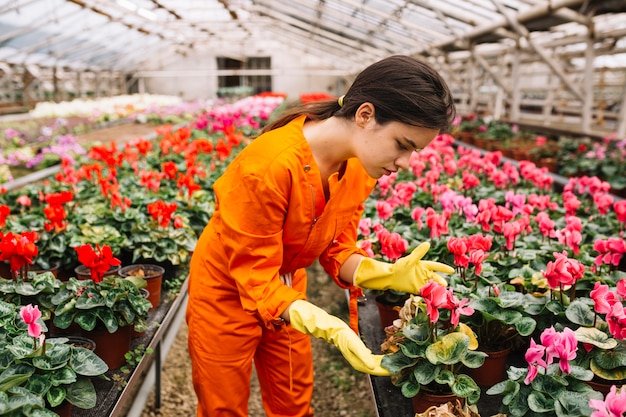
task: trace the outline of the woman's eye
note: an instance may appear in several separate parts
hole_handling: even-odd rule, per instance
[[[402,141],[397,141],[398,148],[403,151],[408,150],[408,147],[401,142]]]

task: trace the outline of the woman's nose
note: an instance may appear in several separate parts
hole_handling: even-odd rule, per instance
[[[403,152],[401,156],[395,161],[395,164],[400,168],[406,170],[408,169],[409,165],[410,157],[411,159],[412,150],[410,150],[406,152]]]

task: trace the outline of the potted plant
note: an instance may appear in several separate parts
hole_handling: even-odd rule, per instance
[[[33,258],[37,256],[38,249],[35,243],[37,236],[35,232],[29,232],[17,233],[9,232],[5,234],[0,231],[0,261],[9,261],[10,269],[15,279],[23,281],[28,280],[28,266],[33,263]]]
[[[475,369],[468,369],[468,374],[472,376],[479,385],[490,386],[504,379],[509,354],[511,350],[523,344],[523,338],[531,335],[536,330],[536,320],[524,310],[528,297],[516,291],[500,291],[496,285],[492,290],[472,292],[472,300],[469,305],[476,312],[472,315],[465,317],[464,321],[474,332],[478,341],[478,350],[487,354],[484,365]]]
[[[148,293],[147,299],[152,305],[151,310],[158,307],[161,301],[161,290],[163,278],[165,270],[164,268],[158,265],[150,264],[133,264],[121,268],[119,271],[119,275],[124,278],[129,277],[136,277],[143,278],[147,283],[145,288]]]
[[[486,354],[476,351],[478,343],[472,331],[464,324],[460,322],[460,316],[472,314],[473,310],[467,306],[468,299],[458,300],[451,290],[431,280],[420,291],[420,295],[411,295],[401,310],[399,327],[395,326],[386,329],[386,338],[381,347],[384,354],[381,365],[390,371],[393,384],[400,387],[402,394],[406,397],[414,399],[415,412],[422,412],[427,400],[421,397],[425,394],[446,394],[462,398],[470,404],[475,404],[480,396],[480,389],[471,377],[460,372],[466,368],[476,368],[482,365]],[[444,399],[439,403],[446,403]]]
[[[2,366],[0,376],[0,415],[33,415],[55,417],[66,403],[66,411],[72,406],[84,409],[92,409],[96,404],[96,391],[90,378],[103,377],[108,367],[98,356],[88,349],[70,344],[67,338],[56,338],[46,339],[42,332],[43,326],[38,306],[29,305],[20,307],[8,303],[0,302],[0,355]]]
[[[577,359],[577,363],[593,372],[594,378],[590,383],[595,388],[606,394],[609,390],[611,385],[622,385],[626,380],[626,344],[620,318],[624,310],[623,303],[626,298],[626,278],[621,278],[615,286],[610,286],[597,281],[589,297],[579,297],[566,308],[566,316],[577,327],[574,333],[583,350]]]
[[[487,395],[503,395],[501,412],[509,415],[522,417],[555,416],[559,417],[574,416],[590,416],[592,411],[589,405],[590,399],[603,399],[603,395],[589,386],[587,382],[593,378],[593,372],[574,363],[579,348],[574,331],[566,327],[558,333],[553,326],[541,332],[539,345],[533,338],[525,356],[529,367],[523,368],[511,366],[507,371],[508,379],[498,383],[487,390]]]
[[[142,260],[146,262],[150,260],[158,262],[168,262],[174,266],[186,264],[189,260],[197,242],[197,235],[190,225],[189,220],[184,212],[180,211],[176,202],[169,203],[162,200],[156,200],[146,204],[146,213],[138,209],[134,211],[137,217],[129,234],[131,242],[133,263]]]
[[[487,125],[476,134],[475,139],[476,144],[480,147],[487,150],[498,150],[505,146],[507,146],[514,137],[514,133],[510,124],[496,120],[491,120]],[[480,141],[476,141],[477,138]]]
[[[106,361],[110,368],[117,368],[124,363],[124,355],[130,348],[132,330],[141,333],[147,329],[148,312],[152,305],[139,290],[146,286],[145,279],[138,277],[123,278],[118,275],[105,276],[111,265],[119,264],[119,260],[110,256],[110,248],[105,247],[95,250],[89,245],[79,248],[79,260],[85,261],[84,265],[89,265],[95,279],[86,279],[80,280],[72,277],[63,283],[58,293],[53,296],[51,300],[55,307],[53,323],[57,328],[68,329],[74,322],[81,329],[83,334],[96,342],[96,353]],[[113,336],[121,338],[115,342]]]
[[[51,300],[54,295],[58,292],[61,286],[61,282],[50,272],[46,272],[41,274],[31,274],[28,281],[18,281],[0,278],[0,300],[9,303],[20,306],[30,304],[38,305],[42,315],[42,320],[47,321],[51,319],[54,309],[54,305]]]
[[[461,140],[466,143],[473,144],[475,135],[479,132],[479,127],[486,125],[485,121],[474,113],[470,113],[461,117],[460,121],[457,128],[454,130],[458,131]]]
[[[73,192],[68,190],[53,191],[46,187],[37,187],[30,184],[22,188],[8,192],[5,196],[10,214],[6,219],[5,229],[16,234],[22,234],[26,232],[34,232],[36,236],[37,254],[32,260],[29,270],[39,272],[51,271],[57,276],[58,272],[66,270],[75,263],[75,257],[68,256],[69,242],[77,227],[70,220],[71,216],[74,211]]]

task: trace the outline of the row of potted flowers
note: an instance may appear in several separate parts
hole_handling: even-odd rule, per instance
[[[64,159],[72,159],[76,156],[84,154],[86,150],[79,144],[78,135],[105,127],[113,122],[120,123],[183,124],[192,120],[207,109],[217,104],[213,102],[182,102],[179,97],[142,94],[135,94],[88,100],[77,99],[70,102],[53,103],[49,102],[40,103],[29,114],[30,118],[26,121],[21,118],[0,122],[0,183],[11,181],[28,173],[60,163]]]
[[[142,290],[148,285],[145,278],[119,270],[124,256],[130,264],[140,260],[151,262],[166,262],[174,266],[186,266],[196,239],[212,212],[211,184],[220,174],[234,153],[246,145],[246,135],[254,134],[283,100],[284,96],[265,95],[214,108],[197,117],[190,125],[176,129],[168,125],[157,129],[157,139],[153,141],[138,138],[119,150],[115,144],[93,147],[76,165],[65,161],[59,174],[53,179],[0,194],[0,263],[10,269],[0,281],[0,307],[6,307],[6,320],[16,321],[16,311],[25,306],[39,315],[30,324],[43,327],[42,334],[63,334],[67,331],[76,332],[95,339],[94,332],[113,334],[122,329],[130,329],[138,333],[146,331],[148,312],[154,305]],[[39,357],[38,361],[52,360],[45,350],[51,343],[63,344],[65,339],[40,339],[24,346],[20,354],[0,355],[0,415],[56,415],[51,411],[61,400],[46,397],[46,393],[28,384],[25,370],[18,378],[12,378],[14,364],[23,365],[25,357]],[[8,333],[9,327],[0,329],[0,346],[23,344],[23,324],[16,332]],[[112,369],[120,366],[121,362],[111,363],[106,355],[115,343],[107,340],[106,344],[96,342],[95,354]],[[71,275],[60,279],[50,272],[39,273],[32,270],[49,268],[55,263]],[[71,394],[66,394],[67,401],[81,408],[90,408],[91,401],[74,401]],[[78,270],[81,266],[87,269],[89,275],[81,277]],[[46,374],[34,368],[28,375]]]
[[[428,147],[412,157],[409,172],[397,173],[379,180],[377,191],[368,202],[360,227],[360,245],[374,255],[393,262],[421,242],[431,242],[427,258],[454,265],[457,272],[447,277],[449,287],[426,286],[419,295],[405,296],[399,319],[386,329],[387,338],[382,347],[387,354],[382,363],[393,372],[392,380],[408,398],[430,389],[447,387],[470,404],[476,404],[481,394],[481,388],[470,375],[498,348],[508,348],[526,355],[530,365],[525,368],[509,367],[506,374],[501,370],[500,381],[486,383],[487,393],[503,395],[503,411],[514,416],[546,415],[591,416],[593,401],[604,398],[586,382],[594,380],[606,381],[620,387],[626,376],[626,346],[621,324],[626,322],[623,304],[625,258],[626,202],[611,195],[610,185],[596,177],[571,178],[560,193],[554,189],[552,176],[527,160],[517,165],[503,161],[501,152],[482,153],[461,146],[454,148],[452,136],[442,135]]]
[[[610,183],[614,192],[623,196],[626,191],[626,138],[620,138],[613,134],[604,136],[600,141],[586,137],[572,137],[568,135],[539,135],[527,129],[521,129],[515,124],[478,117],[475,113],[456,118],[452,134],[462,141],[490,150],[501,150],[505,156],[519,160],[525,159],[533,161],[539,165],[548,167],[550,171],[565,176],[596,176]]]

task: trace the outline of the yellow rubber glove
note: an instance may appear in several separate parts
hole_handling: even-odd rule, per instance
[[[447,285],[446,280],[436,272],[449,273],[454,273],[454,268],[442,263],[431,261],[421,260],[430,248],[428,241],[417,246],[411,254],[398,260],[393,264],[375,260],[367,257],[362,258],[354,273],[354,284],[362,288],[381,290],[392,289],[398,291],[415,294],[419,294],[419,289],[431,279],[443,285]]]
[[[389,372],[380,365],[383,355],[374,355],[365,345],[358,335],[341,319],[328,313],[316,306],[304,300],[296,300],[289,307],[290,324],[297,331],[323,339],[335,345],[352,367],[358,371],[378,376],[390,376]]]

